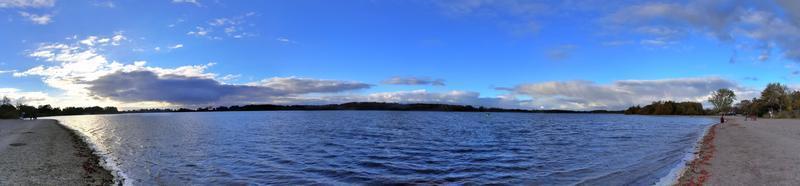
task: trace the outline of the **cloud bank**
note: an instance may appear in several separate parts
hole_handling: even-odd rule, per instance
[[[52,100],[50,96],[46,93],[42,92],[25,92],[15,88],[0,88],[0,97],[6,96],[15,103],[35,104],[37,105],[48,104],[48,101]]]
[[[660,100],[691,101],[705,102],[711,92],[720,88],[732,88],[742,100],[756,96],[758,92],[741,86],[733,81],[717,77],[708,77],[650,80],[619,80],[606,85],[587,81],[559,81],[532,83],[523,83],[507,88],[499,88],[507,93],[492,97],[483,97],[478,92],[459,90],[432,92],[425,90],[379,92],[360,94],[353,91],[368,89],[375,86],[361,82],[294,77],[276,77],[240,84],[227,84],[222,82],[238,75],[223,75],[207,72],[215,63],[167,68],[148,66],[146,61],[136,61],[132,63],[122,63],[109,59],[101,53],[110,47],[116,47],[127,42],[127,37],[119,33],[109,36],[89,36],[84,39],[72,39],[65,43],[44,43],[29,53],[30,57],[38,59],[46,63],[27,70],[13,73],[16,77],[31,76],[41,77],[44,84],[64,92],[58,95],[7,89],[3,94],[11,94],[15,97],[41,102],[48,101],[57,105],[81,106],[96,105],[113,105],[125,108],[193,106],[247,104],[322,104],[363,101],[411,103],[431,103],[462,104],[492,107],[533,109],[616,110]],[[384,84],[403,85],[425,85],[444,86],[444,80],[410,77],[397,77],[384,80]]]
[[[13,72],[16,77],[34,76],[41,77],[45,85],[64,91],[61,103],[65,105],[107,104],[129,103],[146,103],[153,106],[176,105],[268,103],[282,97],[296,97],[304,94],[325,93],[335,93],[369,88],[373,85],[358,82],[292,77],[276,77],[239,85],[221,83],[237,75],[219,75],[205,71],[216,63],[165,68],[149,66],[145,61],[137,61],[127,64],[111,60],[101,53],[110,47],[115,47],[124,43],[127,39],[123,34],[119,33],[111,36],[89,36],[81,40],[76,40],[72,43],[44,43],[28,55],[48,63],[20,72]],[[11,94],[19,91],[5,91]]]
[[[664,100],[704,102],[712,92],[721,88],[732,88],[740,98],[752,98],[758,93],[753,90],[739,86],[736,82],[716,77],[665,79],[659,80],[624,80],[616,81],[610,84],[598,84],[588,81],[558,81],[517,85],[511,88],[499,88],[515,94],[529,96],[533,98],[530,103],[541,108],[564,109],[593,110],[598,109],[619,110],[634,105],[643,105],[655,101]]]
[[[644,45],[657,46],[664,46],[678,42],[687,35],[695,33],[708,35],[725,43],[734,43],[745,47],[739,47],[740,49],[757,50],[760,54],[753,59],[760,61],[769,60],[774,50],[778,50],[783,57],[795,61],[800,61],[800,28],[800,2],[789,0],[768,1],[714,0],[693,0],[682,2],[673,1],[661,2],[648,2],[625,6],[603,17],[600,22],[605,26],[613,30],[642,35],[646,37],[639,42]]]

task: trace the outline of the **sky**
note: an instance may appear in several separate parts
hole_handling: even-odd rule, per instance
[[[661,100],[706,102],[711,92],[720,88],[733,89],[740,100],[756,97],[767,83],[776,82],[797,88],[800,71],[800,1],[776,0],[599,1],[592,0],[537,1],[519,0],[461,0],[443,1],[421,0],[363,0],[333,1],[311,0],[281,1],[158,0],[146,1],[121,0],[0,0],[0,95],[28,105],[50,104],[56,106],[115,106],[127,109],[162,107],[195,107],[252,104],[325,104],[361,101],[412,103],[438,103],[528,109],[614,110]]]

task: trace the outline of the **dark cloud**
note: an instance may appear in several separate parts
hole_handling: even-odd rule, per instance
[[[426,85],[441,86],[445,86],[444,80],[442,79],[421,78],[417,77],[394,77],[383,81],[382,83],[386,84],[397,85]]]
[[[153,72],[147,71],[135,71],[133,72],[118,72],[104,76],[96,80],[89,82],[89,89],[93,95],[126,102],[153,101],[161,101],[173,103],[187,104],[191,104],[215,102],[227,96],[257,93],[268,95],[279,95],[280,93],[268,87],[264,87],[233,85],[224,85],[215,80],[202,78],[176,76],[160,77]]]
[[[259,86],[269,87],[280,91],[289,94],[321,93],[326,93],[339,92],[349,90],[364,89],[369,88],[373,85],[363,83],[332,80],[324,80],[305,78],[289,77],[283,78],[277,77],[279,78],[274,78],[263,80],[258,83]]]
[[[92,95],[124,102],[159,101],[183,105],[187,105],[213,103],[230,104],[246,102],[265,102],[273,98],[298,94],[338,92],[371,87],[368,84],[327,80],[319,80],[300,78],[275,78],[263,81],[258,85],[232,85],[224,84],[212,79],[171,75],[167,76],[159,76],[155,73],[150,71],[134,71],[132,72],[117,72],[101,77],[96,80],[88,82]]]

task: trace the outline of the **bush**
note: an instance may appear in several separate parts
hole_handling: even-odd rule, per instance
[[[657,101],[643,107],[637,105],[629,108],[623,113],[628,114],[654,115],[702,115],[706,113],[703,109],[702,104],[698,102],[685,102],[663,101]]]
[[[8,104],[3,104],[5,105],[0,105],[0,119],[19,119],[20,115],[19,111],[12,105]]]
[[[800,118],[800,112],[796,111],[782,111],[777,113],[773,116],[776,118],[787,118],[785,119],[792,118]]]

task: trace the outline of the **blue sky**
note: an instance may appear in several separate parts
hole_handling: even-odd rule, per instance
[[[792,1],[734,1],[716,0],[609,2],[601,1],[497,1],[481,0],[435,1],[218,1],[208,0],[112,1],[0,0],[0,81],[0,93],[31,105],[48,103],[60,106],[116,105],[124,108],[198,106],[264,103],[289,104],[320,104],[353,101],[420,102],[480,105],[513,108],[558,109],[617,109],[658,100],[703,101],[710,92],[719,88],[733,88],[742,100],[752,97],[769,82],[778,82],[794,86],[800,73],[797,64],[800,48],[800,17],[792,13],[800,11],[800,4]]]

